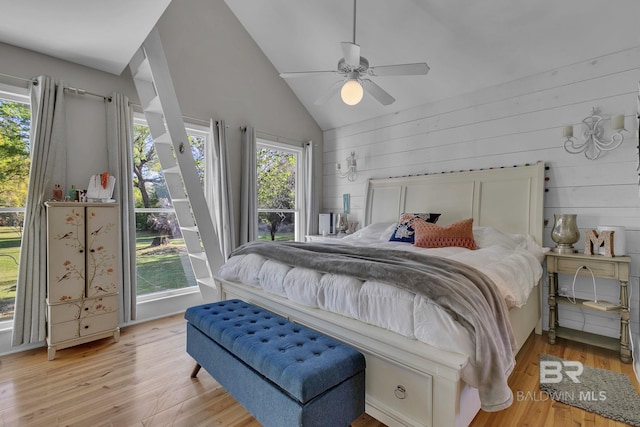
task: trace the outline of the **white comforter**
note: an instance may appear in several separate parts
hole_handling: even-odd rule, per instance
[[[220,270],[218,276],[223,279],[252,285],[310,307],[320,308],[387,329],[445,350],[473,355],[475,349],[468,331],[443,310],[425,297],[411,293],[388,284],[332,274],[325,274],[304,268],[293,268],[253,254],[232,257]],[[410,243],[388,242],[396,224],[374,224],[335,242],[365,246],[385,247],[410,251],[417,251],[437,256],[454,259],[474,267],[486,274],[497,286],[509,307],[519,307],[525,303],[542,274],[543,249],[529,236],[506,234],[489,227],[474,227],[474,236],[478,249],[472,250],[456,247],[429,249],[415,247]]]

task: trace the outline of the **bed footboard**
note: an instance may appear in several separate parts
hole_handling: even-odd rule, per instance
[[[218,280],[220,300],[238,298],[276,313],[292,321],[309,327],[347,343],[358,349],[366,357],[366,413],[390,426],[467,426],[479,410],[480,406],[477,390],[469,387],[460,379],[460,371],[467,362],[467,356],[440,350],[418,341],[405,338],[392,332],[332,313],[298,305],[287,300],[247,285]]]

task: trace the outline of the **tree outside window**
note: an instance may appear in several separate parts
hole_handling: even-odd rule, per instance
[[[144,295],[196,286],[195,280],[188,256],[162,170],[149,129],[146,125],[139,121],[134,127],[133,150],[133,181],[136,218],[136,267],[137,295]],[[204,175],[204,145],[206,141],[205,133],[188,132],[188,137],[201,180]]]
[[[29,137],[31,116],[30,107],[25,98],[25,102],[20,102],[7,99],[0,99],[0,321],[12,320],[15,302],[15,293],[18,270],[24,213],[27,195],[29,177],[30,157],[30,142]]]
[[[258,143],[257,148],[257,182],[258,204],[258,240],[295,240],[298,210],[297,201],[297,190],[299,163],[299,150]]]

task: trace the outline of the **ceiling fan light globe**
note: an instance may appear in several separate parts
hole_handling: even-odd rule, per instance
[[[364,92],[362,85],[355,79],[351,79],[346,81],[341,90],[341,98],[345,104],[352,106],[358,104],[362,100]]]

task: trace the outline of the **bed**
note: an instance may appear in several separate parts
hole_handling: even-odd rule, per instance
[[[301,284],[303,277],[316,274],[307,272],[297,277],[287,289],[262,288],[250,266],[265,262],[253,254],[244,254],[231,258],[216,277],[219,299],[239,298],[260,306],[350,344],[360,350],[366,357],[366,412],[387,425],[426,426],[468,425],[481,407],[479,390],[467,384],[465,378],[472,362],[473,349],[469,349],[465,332],[432,304],[424,304],[424,296],[394,290],[384,283],[376,283],[366,288],[377,290],[374,294],[384,297],[386,302],[369,302],[371,310],[383,313],[382,320],[375,320],[364,315],[351,315],[349,303],[327,310],[327,305],[305,295],[306,290],[314,287]],[[542,251],[544,164],[538,163],[524,166],[396,178],[372,179],[367,182],[364,228],[339,242],[338,246],[377,246],[395,250],[401,249],[402,243],[387,243],[387,233],[395,231],[395,224],[403,212],[437,212],[442,214],[437,224],[442,226],[473,218],[473,233],[480,249],[475,251],[459,248],[441,248],[435,256],[449,256],[467,264],[470,251],[489,257],[507,257],[498,246],[516,246],[534,254]],[[540,284],[538,279],[521,295],[502,293],[508,306],[508,322],[513,332],[514,351],[519,349],[533,330],[541,332]],[[442,322],[432,324],[432,316],[425,320],[413,310],[410,319],[402,321],[405,309],[417,310],[417,306],[428,306]],[[500,268],[482,271],[495,282],[509,282],[509,275],[501,277]],[[542,255],[537,253],[538,265],[530,264],[531,274],[540,277]],[[334,298],[338,306],[345,299],[342,294]],[[251,261],[243,268],[240,263],[241,257]],[[289,294],[290,288],[298,288],[297,297]],[[478,269],[490,262],[476,261]],[[509,283],[497,283],[499,288],[508,287]]]

